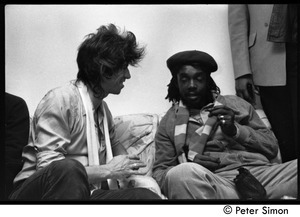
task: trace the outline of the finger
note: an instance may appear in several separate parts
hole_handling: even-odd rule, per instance
[[[243,92],[239,90],[237,92],[236,90],[236,95],[239,97],[244,98]]]
[[[137,170],[141,167],[145,167],[146,165],[143,161],[137,160],[132,160],[129,164],[129,168],[135,170]]]
[[[221,126],[221,127],[226,125],[231,124],[232,120],[232,116],[228,115],[219,115],[218,118],[219,122]]]
[[[130,164],[139,163],[144,163],[144,162],[140,160],[137,160],[133,159],[135,160],[130,160]]]
[[[228,107],[224,105],[218,105],[216,106],[212,107],[214,108],[209,109],[210,113],[215,114],[213,115],[220,114],[228,114],[237,112]]]
[[[146,167],[147,165],[143,163],[135,163],[130,166],[132,168],[130,169],[137,170],[142,167]]]
[[[225,126],[226,124],[226,120],[222,119],[221,121],[220,119],[220,124],[221,126]]]
[[[130,154],[128,155],[129,159],[134,160],[139,160],[140,158],[140,157],[134,154]]]
[[[216,105],[218,106],[214,106],[211,110],[210,108],[210,111],[214,111],[222,113],[223,112],[225,113],[223,114],[228,114],[230,113],[235,114],[239,114],[239,111],[234,110],[224,105]]]
[[[218,162],[216,163],[220,162],[220,159],[215,157],[209,156],[209,153],[205,153],[202,155],[198,155],[200,154],[196,155],[196,156],[195,158],[201,161],[207,161]]]
[[[251,87],[251,90],[247,90],[247,89],[243,91],[244,93],[243,92],[244,98],[245,100],[252,104],[254,100],[253,99],[251,96],[253,95],[254,97],[254,92]],[[250,91],[252,92],[249,92]]]
[[[227,110],[225,109],[227,108],[223,105],[216,105],[218,106],[214,106],[214,107],[209,109],[210,112],[221,111]]]
[[[225,115],[221,114],[219,115],[218,116],[218,120],[231,120],[231,115],[223,114]]]
[[[218,165],[207,165],[206,168],[211,171],[213,172],[219,168],[220,168],[220,167],[219,163]]]
[[[255,94],[260,95],[259,87],[258,86],[254,86],[254,90]]]
[[[224,115],[228,113],[228,111],[226,109],[222,108],[214,108],[212,109],[211,109],[209,114],[208,115],[209,117],[214,116]]]
[[[219,167],[219,163],[212,162],[208,161],[197,161],[199,162],[195,162],[209,169],[214,169]]]
[[[217,105],[213,107],[212,110],[219,109],[228,109],[228,107],[224,105]]]
[[[132,170],[131,173],[131,175],[144,175],[148,172],[145,170]]]

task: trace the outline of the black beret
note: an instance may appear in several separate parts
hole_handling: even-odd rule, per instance
[[[209,73],[217,71],[218,67],[216,62],[213,58],[213,57],[206,53],[201,51],[195,50],[188,50],[190,51],[185,51],[179,52],[171,56],[166,62],[167,62],[167,66],[170,70],[173,76],[174,76],[175,70],[173,70],[177,68],[184,65],[194,64],[198,64],[201,68],[202,67],[205,72],[209,72]]]

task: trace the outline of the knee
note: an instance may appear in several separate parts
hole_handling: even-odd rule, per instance
[[[131,180],[134,182],[134,186],[137,188],[141,187],[144,188],[155,188],[159,187],[157,183],[152,177],[146,176],[131,176],[133,177],[128,179]]]
[[[134,188],[134,199],[150,200],[154,200],[161,199],[161,197],[157,194],[150,190],[145,188]]]
[[[188,183],[191,179],[191,178],[196,176],[201,179],[202,176],[204,178],[208,171],[206,168],[198,164],[194,163],[182,163],[175,167],[174,167],[167,172],[166,179],[168,183],[176,184],[177,183]]]
[[[134,183],[134,187],[137,188],[145,188],[150,190],[154,192],[160,196],[162,196],[161,194],[161,190],[159,186],[155,180],[151,177],[147,176],[134,176],[133,175],[132,180]]]

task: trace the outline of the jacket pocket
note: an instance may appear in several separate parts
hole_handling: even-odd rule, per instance
[[[256,32],[253,32],[255,33],[251,33],[249,36],[248,41],[248,47],[250,48],[255,44],[256,38]]]

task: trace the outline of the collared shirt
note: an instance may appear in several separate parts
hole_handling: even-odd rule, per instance
[[[35,172],[35,171],[45,167],[54,161],[67,158],[79,160],[84,166],[88,166],[88,157],[86,131],[86,114],[80,94],[73,80],[71,82],[61,87],[50,90],[42,99],[37,108],[33,117],[31,134],[28,145],[23,150],[24,165],[22,171],[15,177],[14,183],[27,178]],[[115,135],[115,128],[112,116],[105,102],[103,101],[107,116],[111,143],[112,148],[120,144]],[[104,134],[103,123],[103,113],[100,109],[97,114],[100,115],[101,122],[99,124],[100,144],[99,157],[101,163],[105,162],[105,140],[103,134]]]

